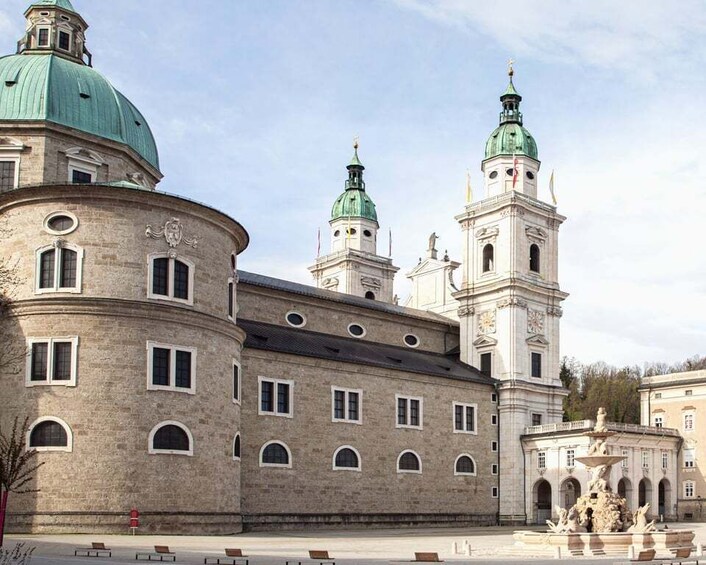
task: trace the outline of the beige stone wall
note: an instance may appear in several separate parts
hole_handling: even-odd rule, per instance
[[[2,321],[1,334],[22,347],[28,338],[79,337],[76,386],[25,386],[25,362],[0,368],[0,397],[11,400],[0,414],[3,429],[16,417],[57,417],[67,422],[73,433],[73,452],[42,452],[38,459],[44,463],[34,483],[40,493],[12,497],[10,527],[40,531],[125,531],[127,513],[133,505],[143,512],[143,531],[231,532],[240,530],[239,462],[232,460],[232,441],[240,426],[240,405],[232,401],[232,363],[239,358],[244,335],[227,316],[227,277],[231,273],[231,254],[247,245],[247,235],[238,224],[217,212],[183,200],[145,191],[75,186],[23,190],[0,196],[0,220],[7,220],[12,231],[3,248],[23,282],[16,291],[10,317]],[[175,250],[195,263],[194,306],[146,298],[148,252],[168,249],[166,241],[145,237],[146,221],[156,226],[173,216],[183,219],[186,234],[199,233],[199,245],[194,249],[181,244]],[[84,248],[83,291],[77,294],[63,293],[35,294],[35,248],[55,239],[41,230],[44,216],[54,210],[70,210],[79,219],[79,229],[61,238]],[[147,340],[196,349],[195,393],[148,390]],[[194,456],[148,454],[148,434],[157,423],[168,420],[178,421],[188,427],[194,438]]]
[[[453,321],[435,321],[412,316],[402,316],[354,306],[278,291],[242,283],[238,285],[239,299],[239,314],[240,318],[280,325],[288,325],[285,319],[287,312],[296,311],[307,319],[305,330],[346,337],[351,337],[347,327],[352,323],[361,324],[367,331],[362,340],[405,347],[403,339],[406,334],[414,334],[421,340],[418,349],[440,353],[444,353],[458,345],[458,328]]]
[[[486,514],[496,516],[498,500],[491,497],[491,487],[497,486],[497,477],[491,474],[491,463],[497,463],[497,454],[490,451],[491,441],[497,440],[497,427],[490,424],[496,406],[491,400],[492,386],[368,367],[358,366],[247,349],[243,352],[243,497],[242,506],[244,515],[302,513],[329,514],[341,513],[384,514]],[[258,376],[290,379],[294,381],[292,418],[257,414]],[[362,390],[362,424],[332,422],[332,385]],[[396,428],[396,398],[397,393],[423,398],[423,430]],[[260,468],[258,458],[261,447],[271,439],[286,442],[292,453],[292,468]],[[478,435],[453,432],[452,405],[454,401],[478,404]],[[332,470],[333,454],[342,445],[354,446],[361,455],[362,472]],[[396,469],[398,455],[407,448],[416,451],[422,459],[422,474],[400,474]],[[477,463],[477,477],[454,476],[454,462],[460,453],[469,453]]]

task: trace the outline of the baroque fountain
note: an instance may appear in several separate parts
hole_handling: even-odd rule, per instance
[[[612,455],[606,440],[616,433],[607,430],[605,409],[601,407],[598,412],[594,429],[584,434],[593,440],[586,456],[574,458],[590,471],[591,479],[588,483],[588,493],[578,498],[575,505],[568,509],[557,507],[558,521],[547,520],[549,533],[517,531],[514,535],[515,540],[527,550],[543,548],[558,548],[573,555],[598,555],[607,553],[620,554],[652,548],[666,551],[680,547],[693,547],[694,532],[686,530],[657,530],[653,521],[647,522],[649,503],[630,512],[626,499],[613,492],[610,483],[611,467],[626,458],[620,455]]]

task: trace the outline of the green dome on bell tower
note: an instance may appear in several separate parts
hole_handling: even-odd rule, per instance
[[[354,146],[354,154],[350,162],[347,166],[348,174],[348,178],[345,183],[345,190],[336,200],[332,208],[331,217],[331,221],[343,218],[362,218],[377,222],[377,217],[375,205],[366,192],[363,177],[364,167],[358,156],[358,143],[356,139]]]
[[[508,87],[500,97],[502,108],[500,115],[500,125],[492,133],[486,142],[485,153],[485,160],[501,155],[524,155],[538,161],[538,153],[536,141],[527,129],[523,127],[523,116],[519,109],[522,98],[515,88],[513,82],[514,72],[511,65],[508,72],[510,79]]]

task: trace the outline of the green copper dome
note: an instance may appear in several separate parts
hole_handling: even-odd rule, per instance
[[[331,220],[351,217],[368,219],[377,223],[377,217],[375,205],[365,191],[365,183],[363,180],[363,172],[365,168],[359,159],[357,151],[357,141],[354,147],[354,155],[347,167],[349,175],[349,177],[345,184],[346,190],[335,201],[332,209]]]
[[[538,152],[535,140],[527,129],[516,123],[505,123],[496,128],[490,136],[486,144],[485,153],[485,158],[488,159],[500,155],[525,155],[536,160],[538,159]]]
[[[35,0],[30,6],[43,7],[56,7],[72,12],[77,13],[73,6],[70,0]]]
[[[28,54],[0,57],[0,122],[48,121],[124,144],[133,149],[155,168],[160,169],[156,144],[148,124],[138,109],[100,74],[91,67],[68,60],[50,53]],[[34,5],[52,4],[63,7],[72,5],[66,0],[43,0]]]
[[[500,125],[493,132],[487,141],[485,149],[485,160],[501,155],[523,155],[538,160],[538,153],[536,141],[523,125],[523,116],[519,109],[522,98],[515,88],[512,80],[513,72],[511,67],[509,74],[510,80],[508,87],[500,97],[503,109],[500,115]]]

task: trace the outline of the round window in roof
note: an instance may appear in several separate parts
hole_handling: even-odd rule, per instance
[[[46,231],[54,235],[64,235],[73,232],[78,226],[78,221],[75,215],[68,212],[56,212],[47,216],[44,221],[44,227]]]
[[[408,334],[404,336],[403,340],[406,346],[410,347],[411,348],[415,348],[419,346],[420,342],[419,338],[416,335],[412,334]]]
[[[335,230],[334,235],[334,237],[338,237],[340,234],[340,230]]]
[[[363,232],[365,237],[371,237],[372,235],[371,231],[369,230],[364,230],[364,232]]]
[[[514,176],[514,171],[516,171],[512,168],[508,168],[506,171],[506,174],[509,176]]]
[[[365,336],[366,332],[365,328],[358,324],[350,324],[348,327],[348,331],[350,335],[356,338],[361,338]]]
[[[498,172],[497,171],[493,171],[489,174],[489,178],[492,179],[493,179],[497,178],[498,174]]]
[[[534,173],[530,171],[527,171],[526,174],[527,178],[531,180],[533,180],[535,177]]]
[[[303,327],[306,323],[306,318],[301,314],[295,311],[291,311],[286,314],[286,320],[288,324],[294,327]]]

